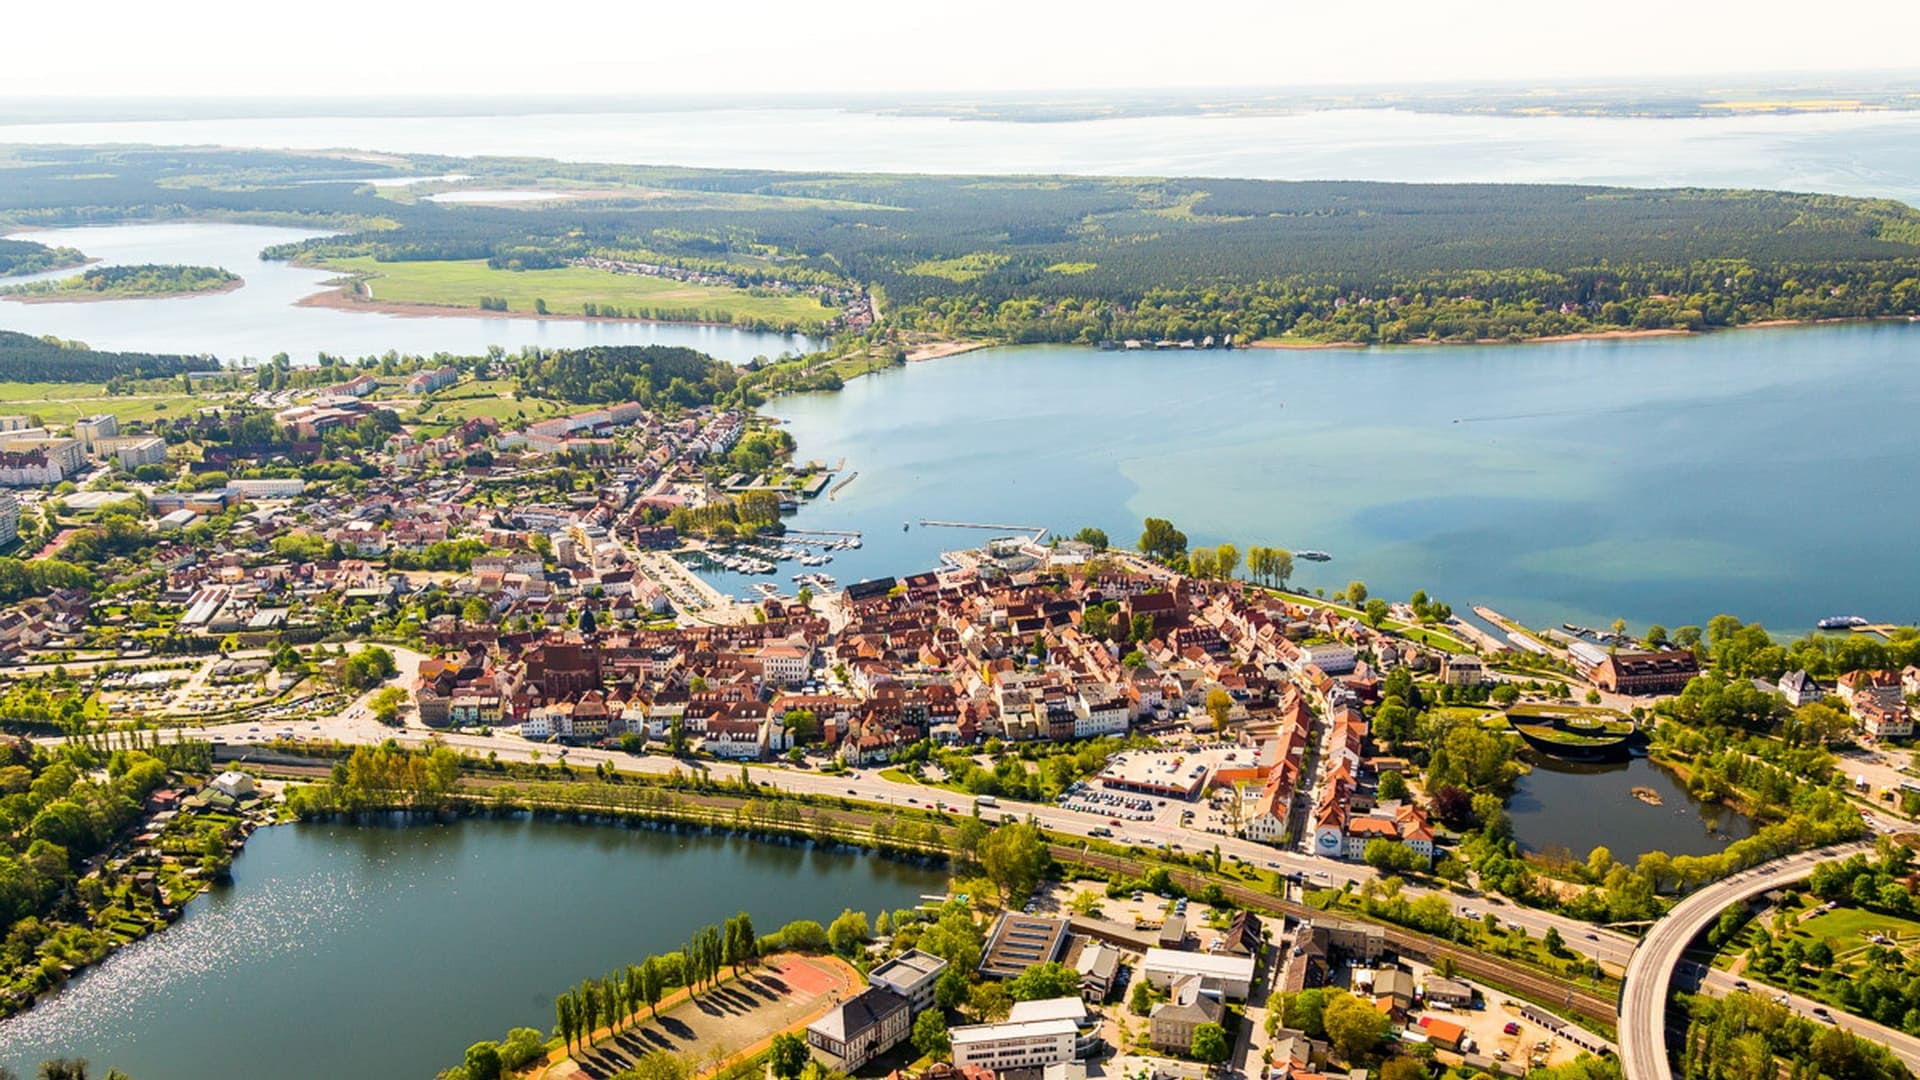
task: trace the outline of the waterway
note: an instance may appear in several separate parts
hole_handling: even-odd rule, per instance
[[[990,349],[860,377],[839,392],[780,398],[769,409],[788,423],[804,458],[845,462],[859,476],[833,499],[816,499],[788,520],[794,528],[863,530],[865,545],[823,568],[841,583],[934,567],[942,551],[976,545],[1001,532],[921,527],[921,519],[1043,526],[1069,533],[1091,524],[1132,545],[1146,516],[1170,518],[1197,546],[1228,542],[1329,550],[1331,563],[1297,563],[1295,585],[1332,591],[1359,577],[1375,595],[1402,599],[1421,588],[1463,610],[1477,602],[1533,624],[1698,624],[1723,611],[1796,633],[1834,611],[1909,622],[1920,616],[1920,575],[1912,574],[1909,538],[1920,526],[1920,503],[1887,496],[1913,485],[1913,420],[1920,403],[1920,325],[1877,323],[1734,331],[1698,336],[1512,345],[1301,351],[1104,352],[1071,346]],[[712,580],[739,596],[752,579],[721,573]],[[1872,528],[1854,523],[1861,507],[1874,507]]]
[[[1595,846],[1606,846],[1617,860],[1631,864],[1646,852],[1658,850],[1674,856],[1711,854],[1754,832],[1753,822],[1739,813],[1694,799],[1670,772],[1642,757],[1611,764],[1578,764],[1565,762],[1528,752],[1535,769],[1521,778],[1507,804],[1517,841],[1525,851],[1558,854],[1584,861]],[[1662,804],[1655,807],[1632,796],[1634,787],[1650,788],[1658,793]]]
[[[504,820],[386,827],[319,825],[277,827],[256,833],[234,866],[233,883],[194,901],[176,926],[121,951],[52,999],[0,1026],[0,1065],[31,1076],[38,1061],[55,1055],[86,1056],[99,1071],[118,1066],[141,1080],[185,1080],[256,1073],[282,1080],[331,1080],[338,1077],[431,1077],[480,1038],[501,1038],[511,1026],[553,1027],[553,996],[577,981],[679,946],[697,929],[745,909],[763,934],[795,918],[828,921],[847,907],[870,912],[914,906],[919,895],[944,889],[941,871],[863,855],[719,836]]]
[[[29,304],[0,300],[0,328],[82,341],[98,349],[214,355],[223,360],[265,359],[283,351],[297,362],[314,362],[320,352],[352,358],[387,353],[479,355],[495,344],[513,352],[524,346],[557,347],[641,344],[685,345],[735,363],[812,349],[808,338],[719,327],[637,322],[542,319],[458,314],[419,316],[295,306],[304,298],[323,292],[337,274],[259,258],[266,247],[326,234],[310,230],[208,222],[178,222],[78,227],[15,234],[47,245],[74,247],[108,265],[152,263],[217,266],[243,277],[244,285],[226,293],[185,297]],[[7,280],[7,284],[60,278],[81,273],[76,269]]]
[[[1585,183],[1648,186],[1758,187],[1920,200],[1920,111],[1678,118],[1454,115],[1395,109],[1325,109],[1286,115],[1136,117],[1037,123],[894,114],[856,108],[666,108],[658,110],[501,116],[314,116],[0,124],[0,143],[216,145],[319,150],[345,147],[406,153],[529,156],[579,161],[727,168],[954,173],[1066,173],[1127,176],[1221,176],[1271,179],[1430,182]]]

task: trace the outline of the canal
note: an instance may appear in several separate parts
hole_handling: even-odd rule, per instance
[[[1713,854],[1733,841],[1752,835],[1755,829],[1751,819],[1717,804],[1706,804],[1690,795],[1673,774],[1643,757],[1620,763],[1584,764],[1561,761],[1529,751],[1524,755],[1534,769],[1520,779],[1506,806],[1522,850],[1584,861],[1595,846],[1606,846],[1617,861],[1631,864],[1646,852],[1658,850],[1674,856]],[[1660,803],[1656,806],[1633,795],[1635,787],[1652,791]]]
[[[466,1046],[522,1025],[551,1030],[555,994],[580,980],[679,946],[698,928],[745,910],[763,935],[796,918],[828,921],[847,907],[870,912],[912,907],[924,893],[944,891],[944,870],[860,854],[723,836],[519,820],[478,820],[449,825],[299,825],[263,829],[234,864],[233,883],[194,901],[176,926],[123,950],[56,996],[0,1026],[0,1065],[29,1077],[40,1060],[57,1055],[87,1057],[100,1073],[117,1066],[139,1080],[185,1080],[256,1073],[284,1080],[331,1080],[340,1076],[426,1078],[459,1061]]]

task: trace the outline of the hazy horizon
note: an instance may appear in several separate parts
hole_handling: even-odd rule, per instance
[[[1659,0],[1619,0],[1601,17],[1543,16],[1537,8],[1505,2],[1443,7],[1411,0],[1382,0],[1363,9],[1227,0],[1169,11],[1140,5],[1039,5],[983,0],[965,10],[905,5],[834,11],[767,0],[745,0],[718,14],[680,7],[589,2],[543,7],[467,7],[451,18],[445,5],[392,0],[365,21],[305,8],[203,0],[188,12],[126,0],[102,0],[82,8],[38,4],[8,15],[15,48],[0,72],[0,93],[12,98],[306,98],[729,94],[774,95],[1002,94],[1268,90],[1456,84],[1571,83],[1862,76],[1875,73],[1918,73],[1911,44],[1920,36],[1920,5],[1873,0],[1828,5],[1817,20],[1786,0],[1753,0],[1731,18],[1715,5],[1675,5]]]

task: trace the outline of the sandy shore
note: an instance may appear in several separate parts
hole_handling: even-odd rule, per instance
[[[907,361],[912,362],[928,361],[961,354],[988,347],[990,343],[980,342],[943,341],[926,343],[911,347],[907,352]]]
[[[102,294],[77,292],[70,294],[0,294],[0,299],[27,304],[78,304],[113,301],[188,298],[217,295],[234,291],[244,286],[245,282],[243,278],[236,279],[217,288],[149,293],[125,294]]]
[[[1854,322],[1904,321],[1906,316],[1892,315],[1875,317],[1815,319],[1770,319],[1727,327],[1715,327],[1698,331],[1678,328],[1626,329],[1598,330],[1520,339],[1478,339],[1471,341],[1418,340],[1384,346],[1374,346],[1369,343],[1292,341],[1283,339],[1264,339],[1241,347],[1261,349],[1308,350],[1349,348],[1478,345],[1520,345],[1597,340],[1619,340],[1647,338],[1703,336],[1724,332],[1751,329],[1827,325]]]

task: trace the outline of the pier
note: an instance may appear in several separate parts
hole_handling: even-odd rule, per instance
[[[861,539],[862,533],[858,530],[834,530],[789,528],[781,535],[789,537],[802,537],[807,536],[833,538],[844,538]]]
[[[830,500],[835,499],[839,493],[855,480],[859,474],[857,470],[846,476],[828,490],[828,496]]]
[[[922,519],[918,523],[923,527],[944,527],[978,529],[1012,533],[1031,533],[1036,541],[1047,532],[1046,527],[1040,526],[994,523],[963,522]]]

